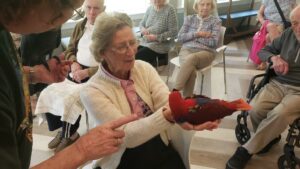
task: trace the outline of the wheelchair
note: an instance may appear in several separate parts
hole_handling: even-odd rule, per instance
[[[300,159],[295,156],[294,150],[295,146],[300,148],[300,118],[298,118],[290,125],[289,126],[288,134],[286,139],[286,143],[284,146],[284,151],[283,149],[284,154],[280,156],[277,162],[278,168],[281,169],[295,169],[297,165],[300,165]],[[268,83],[272,77],[277,76],[272,68],[271,69],[272,63],[269,63],[267,68],[265,72],[266,73],[256,75],[251,79],[250,83],[246,97],[248,103],[251,103],[250,102],[259,91],[262,87]],[[251,136],[249,128],[247,126],[247,117],[250,113],[247,111],[241,111],[241,112],[237,117],[237,124],[235,128],[235,135],[238,142],[242,145],[246,143],[250,138]]]

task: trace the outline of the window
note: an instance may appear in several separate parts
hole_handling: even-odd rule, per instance
[[[115,11],[122,12],[129,14],[129,15],[134,14],[145,13],[150,4],[150,0],[128,0],[130,1],[122,0],[106,0],[105,3],[106,7],[106,11],[109,12]]]

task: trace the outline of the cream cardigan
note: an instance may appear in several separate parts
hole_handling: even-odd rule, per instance
[[[95,165],[99,166],[103,169],[116,169],[126,148],[132,148],[141,145],[155,136],[160,133],[163,141],[168,145],[167,133],[164,131],[173,125],[165,119],[162,113],[162,107],[167,104],[168,100],[169,89],[152,66],[145,62],[137,60],[131,72],[131,76],[135,86],[137,94],[142,98],[144,102],[148,104],[151,109],[154,113],[149,116],[130,123],[121,127],[124,129],[125,135],[124,141],[119,151],[109,156],[107,156],[97,161]],[[107,75],[99,68],[97,72],[86,84],[80,94],[81,100],[89,115],[97,125],[120,118],[122,116],[131,114],[131,110],[123,89],[121,86],[120,81],[113,79]]]

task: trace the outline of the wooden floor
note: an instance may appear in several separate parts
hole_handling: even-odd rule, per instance
[[[189,162],[192,169],[208,169],[212,168],[219,169],[224,169],[226,162],[234,152],[238,145],[235,136],[234,129],[236,125],[236,117],[237,113],[223,119],[219,129],[212,131],[214,132],[207,131],[197,132],[191,141],[191,145],[189,153]],[[228,48],[226,52],[227,87],[227,95],[223,92],[215,93],[213,97],[231,100],[239,98],[245,98],[250,78],[255,75],[264,72],[256,70],[256,66],[250,62],[247,62],[247,59],[251,45],[251,39],[247,37],[239,40],[236,40],[228,44]],[[49,132],[46,124],[38,125],[36,118],[34,121],[34,142],[32,158],[32,165],[33,165],[53,155],[52,150],[48,150],[47,145],[56,133]],[[278,156],[282,154],[282,149],[284,142],[283,138],[280,143],[273,148],[271,152],[263,156],[254,156],[252,160],[249,163],[247,169],[273,169],[277,168],[277,162]],[[214,76],[213,81],[205,81],[204,89],[204,93],[211,93],[207,90],[214,90],[223,85],[223,78],[218,78],[220,74],[216,73],[223,71],[221,65],[215,66],[212,71],[215,72],[212,76]],[[174,70],[174,66],[170,65],[170,69],[166,67],[159,70],[162,79],[166,80],[168,74],[171,75]],[[79,132],[82,134],[86,131],[84,121],[86,120],[82,119],[81,127]],[[171,90],[174,83],[171,78],[168,84]]]

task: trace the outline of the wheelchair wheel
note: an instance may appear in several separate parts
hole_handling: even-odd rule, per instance
[[[235,129],[235,134],[238,141],[241,145],[245,144],[250,138],[251,137],[249,129],[248,130],[247,126],[243,125],[237,125]]]
[[[292,159],[291,158],[289,163],[287,158],[286,160],[286,156],[284,155],[283,155],[279,157],[277,164],[278,164],[278,168],[281,169],[295,169],[296,167],[296,163],[297,165],[296,161],[295,161]]]

